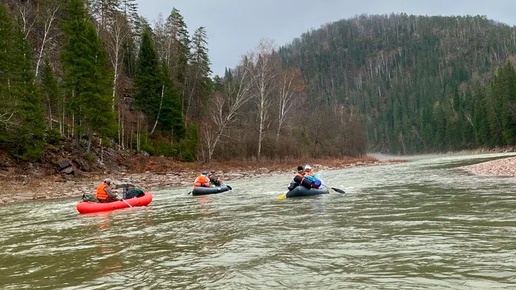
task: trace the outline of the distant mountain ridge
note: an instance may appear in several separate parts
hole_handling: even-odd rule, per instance
[[[516,50],[516,28],[488,19],[484,16],[418,16],[402,14],[385,15],[364,15],[331,23],[304,34],[290,44],[279,49],[283,62],[293,67],[299,67],[308,85],[308,92],[313,102],[345,107],[351,113],[360,115],[367,135],[369,150],[400,154],[468,149],[484,146],[514,145],[516,133],[510,127],[513,122],[516,128],[516,117],[509,108],[516,108],[516,98],[509,87],[501,87],[501,79],[512,82],[513,75],[509,67],[505,70],[506,74],[499,76],[497,70],[514,57]],[[505,111],[500,119],[495,115],[498,111]],[[502,92],[494,93],[499,88]]]

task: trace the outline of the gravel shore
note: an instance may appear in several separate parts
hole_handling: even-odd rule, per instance
[[[151,191],[179,186],[192,186],[194,180],[201,171],[197,168],[172,168],[168,166],[162,166],[158,169],[135,173],[121,172],[83,173],[78,177],[58,175],[53,175],[40,178],[25,176],[19,176],[15,178],[8,178],[0,179],[0,205],[18,202],[45,199],[54,199],[76,197],[78,201],[84,193],[93,194],[97,186],[107,177],[111,178],[114,185],[119,184],[130,183],[146,191]],[[280,164],[269,164],[268,168],[257,166],[249,166],[245,164],[211,164],[210,168],[220,168],[216,172],[219,177],[228,184],[233,180],[251,178],[258,176],[270,176],[290,172],[295,175],[294,170],[298,164],[289,162]],[[319,163],[311,162],[316,171],[359,166],[366,166],[404,162],[400,160],[388,160],[382,161],[369,157],[362,158],[351,158],[339,160],[320,160]],[[117,193],[121,193],[121,189],[117,189]]]
[[[472,165],[461,167],[466,171],[472,174],[483,176],[499,176],[516,177],[516,157],[510,157],[506,158],[484,162]]]

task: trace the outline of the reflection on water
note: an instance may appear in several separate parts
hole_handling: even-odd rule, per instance
[[[318,172],[327,185],[346,190],[346,195],[332,191],[327,195],[295,199],[277,200],[277,196],[285,192],[291,174],[237,181],[232,182],[233,191],[215,195],[199,196],[186,195],[187,187],[158,190],[150,207],[132,208],[105,213],[80,215],[75,212],[76,200],[40,201],[1,207],[0,218],[3,233],[0,237],[0,289],[303,289],[516,289],[516,265],[514,239],[516,235],[516,178],[478,177],[462,172],[457,166],[501,156],[498,154],[485,155],[463,155],[414,158],[409,163]]]

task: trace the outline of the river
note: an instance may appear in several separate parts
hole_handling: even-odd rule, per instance
[[[405,163],[323,171],[318,173],[327,185],[345,190],[345,195],[331,190],[328,195],[278,200],[294,174],[279,175],[231,182],[234,191],[211,196],[190,196],[190,186],[154,191],[154,199],[148,207],[124,209],[107,213],[81,215],[74,209],[78,199],[51,200],[12,204],[0,207],[1,234],[0,239],[0,289],[310,289],[516,289],[516,178],[474,176],[456,168],[462,165],[472,164],[514,154],[484,154],[480,155],[449,155],[416,157]]]

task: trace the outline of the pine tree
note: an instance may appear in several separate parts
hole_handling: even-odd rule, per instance
[[[14,156],[24,160],[35,161],[40,158],[45,146],[44,139],[45,128],[43,114],[43,105],[34,85],[34,72],[32,66],[32,49],[20,30],[13,25],[4,5],[0,3],[0,71],[5,72],[0,75],[0,120],[3,124],[0,130],[0,147],[6,148]]]
[[[184,136],[185,132],[185,125],[182,116],[180,101],[177,93],[174,88],[169,74],[167,65],[163,61],[162,66],[162,74],[163,102],[161,116],[159,122],[163,131],[168,133],[173,141],[177,142]]]
[[[60,94],[60,90],[58,82],[50,65],[48,61],[45,61],[42,71],[41,76],[40,93],[45,99],[46,109],[48,121],[48,127],[51,131],[53,128],[53,123],[54,115],[59,114],[60,108],[60,104],[62,107],[62,103],[59,98]]]
[[[45,130],[43,101],[37,92],[34,83],[34,73],[32,65],[32,49],[22,33],[18,30],[15,41],[14,51],[19,51],[15,64],[18,69],[18,77],[17,104],[18,116],[20,125],[16,133],[17,155],[26,160],[34,161],[39,159],[43,152],[45,145],[44,136]],[[17,87],[13,83],[13,88]]]
[[[502,130],[502,135],[503,145],[516,145],[516,115],[515,111],[516,107],[516,72],[511,62],[509,60],[501,69],[497,78],[498,96],[500,99],[500,106],[497,110],[500,119]]]
[[[12,70],[12,62],[11,60],[12,56],[9,49],[12,47],[12,21],[5,4],[0,4],[0,71],[3,73],[0,73],[0,122],[3,124],[0,127],[0,135],[7,134],[2,130],[6,127],[6,123],[12,111],[9,109],[11,101],[10,100],[8,91],[9,87],[10,73]],[[0,137],[0,139],[8,139]]]
[[[146,115],[149,124],[154,124],[157,120],[160,108],[162,88],[161,73],[159,67],[158,58],[152,40],[150,27],[147,27],[144,31],[142,37],[140,48],[138,55],[136,71],[134,79],[135,92],[133,100],[133,104]]]
[[[113,137],[116,129],[116,122],[112,107],[111,91],[112,77],[109,60],[95,29],[94,25],[87,15],[84,3],[80,0],[69,0],[66,9],[67,14],[63,26],[65,34],[65,42],[62,55],[65,83],[72,100],[70,106],[77,126],[76,137],[78,142],[83,135],[88,136],[88,152],[89,152],[92,139],[95,133],[102,137]]]
[[[185,116],[186,120],[200,120],[204,114],[205,108],[202,106],[207,103],[207,96],[210,95],[212,86],[210,77],[211,71],[210,66],[210,62],[208,54],[207,33],[204,27],[199,27],[194,33],[192,40],[192,52],[190,56],[190,62],[187,89],[187,99],[185,111]]]

